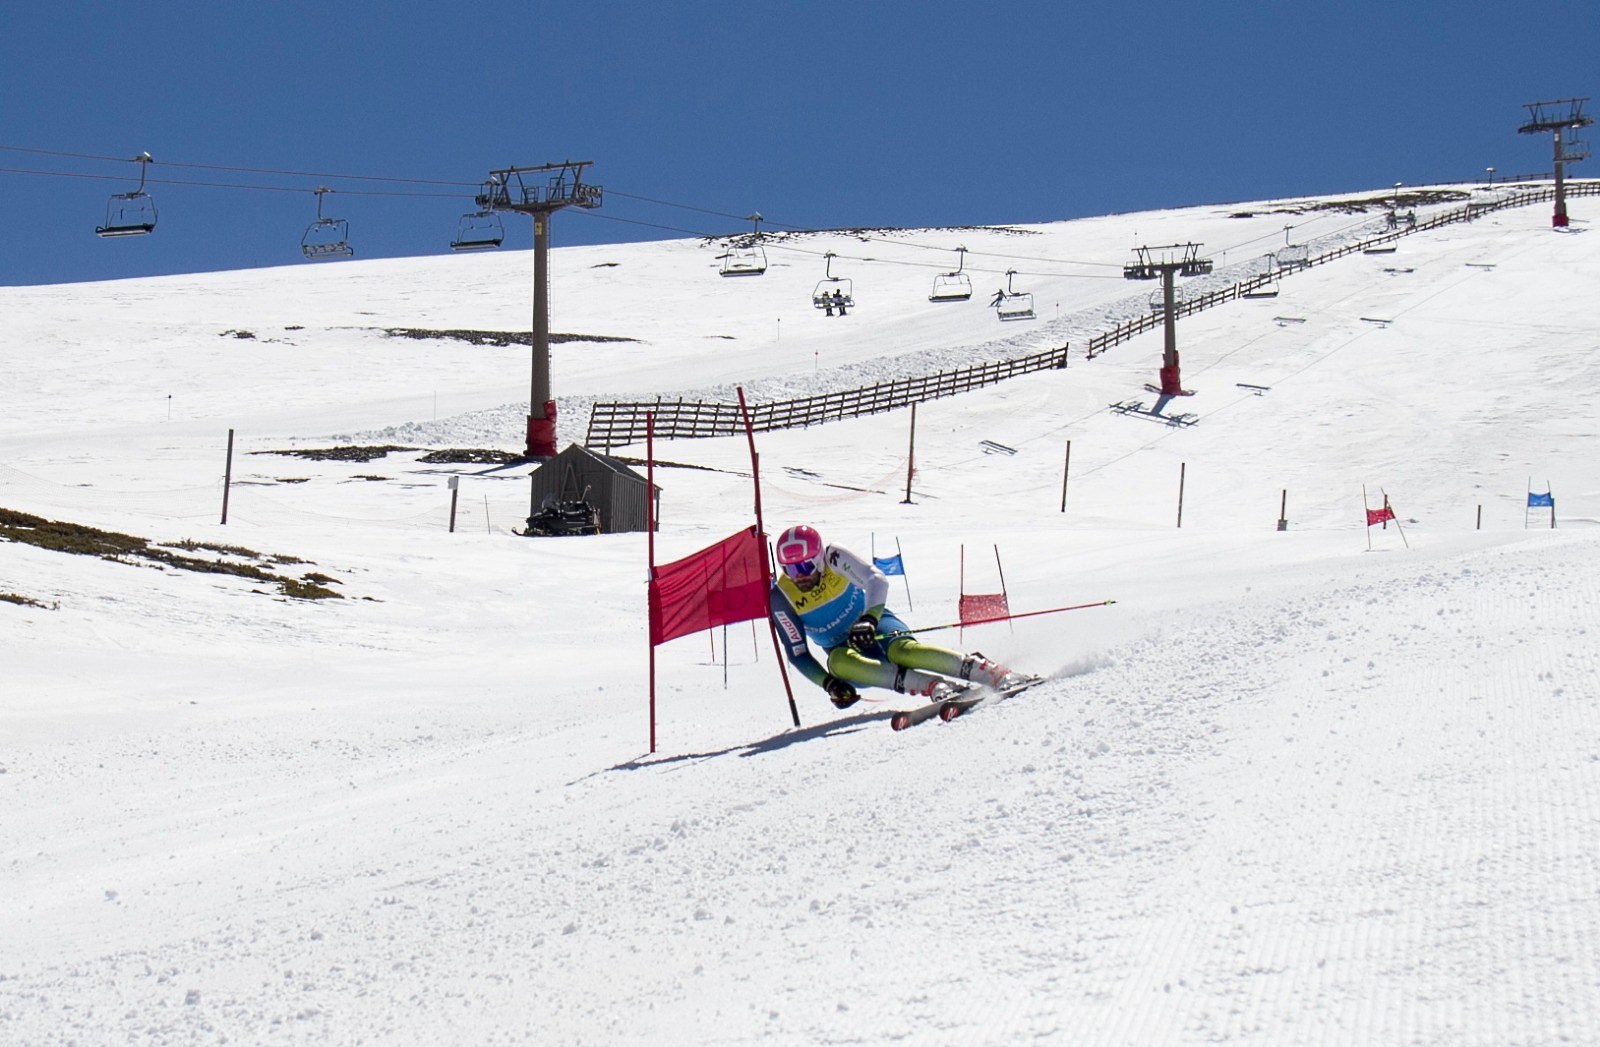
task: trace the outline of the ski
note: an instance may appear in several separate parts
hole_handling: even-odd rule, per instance
[[[891,729],[898,732],[936,717],[943,722],[948,722],[986,701],[1008,698],[1020,693],[1042,681],[1043,677],[1028,677],[1020,683],[1002,690],[990,690],[986,688],[972,688],[971,692],[927,704],[916,708],[895,713],[890,720]]]
[[[896,712],[891,716],[890,723],[891,729],[898,732],[931,719],[939,715],[945,703],[941,702],[927,704],[913,709]]]

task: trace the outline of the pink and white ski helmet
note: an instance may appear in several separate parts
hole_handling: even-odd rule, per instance
[[[822,544],[819,533],[813,528],[807,525],[795,525],[783,531],[776,542],[776,557],[780,565],[795,564],[814,560],[821,556]]]

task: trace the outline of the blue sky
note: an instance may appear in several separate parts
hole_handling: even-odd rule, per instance
[[[778,2],[469,4],[156,0],[141,4],[67,1],[9,6],[0,21],[0,186],[8,219],[0,245],[0,284],[33,284],[304,263],[299,249],[322,183],[335,189],[323,211],[346,220],[358,259],[444,253],[476,184],[491,168],[591,159],[590,178],[608,191],[600,211],[560,213],[552,224],[556,246],[741,231],[739,217],[760,210],[770,227],[921,226],[1035,222],[1123,211],[1354,190],[1550,169],[1550,137],[1517,135],[1524,103],[1596,93],[1594,56],[1600,49],[1600,7],[1591,0],[1555,0],[1542,4],[1214,2],[818,3]],[[108,196],[135,186],[137,166],[81,157],[129,157],[146,150],[160,221],[152,236],[99,239]],[[531,243],[528,219],[507,215],[507,248]],[[333,173],[425,181],[342,181]],[[176,182],[227,182],[256,188],[222,188]]]

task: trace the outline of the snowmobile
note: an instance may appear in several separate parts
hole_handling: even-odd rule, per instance
[[[520,534],[530,536],[597,535],[601,533],[599,510],[585,499],[557,500],[554,495],[546,495],[538,512],[527,519],[527,528]]]

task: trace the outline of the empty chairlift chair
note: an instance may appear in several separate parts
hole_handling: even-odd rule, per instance
[[[1007,269],[1007,284],[1005,290],[999,293],[994,303],[998,318],[1002,321],[1029,320],[1035,318],[1032,294],[1027,292],[1016,292],[1011,285],[1016,271],[1012,269]]]
[[[307,260],[319,260],[352,256],[354,252],[348,241],[348,222],[343,219],[329,218],[322,215],[322,196],[334,190],[319,186],[315,191],[317,198],[317,218],[307,229],[302,239],[301,251]]]
[[[1277,251],[1274,257],[1276,268],[1281,272],[1305,267],[1309,265],[1309,246],[1303,245],[1287,245]]]
[[[148,234],[154,230],[157,220],[157,211],[152,197],[144,191],[147,165],[153,161],[149,153],[145,152],[131,159],[140,165],[139,186],[134,191],[112,195],[108,201],[105,224],[96,227],[96,235],[103,237],[119,237]]]
[[[759,227],[762,217],[758,212],[748,217],[754,222],[754,231],[748,238],[744,238],[730,245],[721,257],[720,275],[725,277],[762,275],[766,270],[767,262],[764,250],[761,245]]]
[[[1275,256],[1269,253],[1265,257],[1265,270],[1252,279],[1252,286],[1241,292],[1240,297],[1247,299],[1264,299],[1277,297],[1280,290],[1279,276]]]
[[[492,178],[484,184],[482,192],[474,199],[480,210],[462,215],[458,222],[455,236],[450,245],[453,251],[472,251],[498,248],[504,240],[504,226],[498,214],[492,207],[494,192],[499,183]]]
[[[853,281],[848,278],[831,276],[831,261],[836,255],[832,252],[826,252],[825,257],[826,267],[824,279],[818,282],[813,291],[812,302],[815,308],[821,309],[830,305],[851,307],[855,305],[853,294]]]
[[[970,279],[964,272],[964,256],[967,250],[964,246],[958,248],[958,270],[942,274],[935,277],[928,299],[933,302],[962,301],[970,300],[972,294],[972,285]]]
[[[498,215],[492,211],[481,211],[462,215],[458,223],[456,234],[450,244],[451,250],[462,251],[493,249],[499,247],[504,239],[504,227]]]

